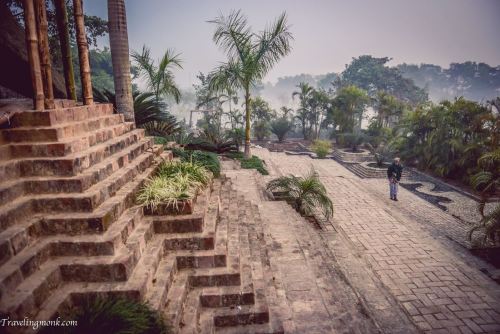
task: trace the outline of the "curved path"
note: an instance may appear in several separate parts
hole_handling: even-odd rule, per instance
[[[254,149],[253,153],[264,159],[270,170],[269,178],[285,174],[304,175],[313,167],[319,174],[326,187],[335,207],[335,217],[325,226],[324,231],[318,231],[323,243],[321,247],[327,247],[338,266],[362,301],[381,332],[390,333],[413,332],[413,326],[405,323],[405,317],[422,332],[437,333],[500,333],[500,286],[484,274],[481,269],[490,267],[444,236],[439,230],[457,223],[455,218],[421,199],[405,189],[400,188],[400,202],[389,201],[385,180],[363,180],[352,174],[334,160],[318,160],[300,156],[289,156],[283,153],[272,153],[265,149]]]

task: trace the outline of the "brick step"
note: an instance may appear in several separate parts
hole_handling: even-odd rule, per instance
[[[50,256],[67,256],[78,257],[106,255],[114,255],[119,248],[123,246],[131,232],[138,225],[142,215],[142,207],[133,207],[123,214],[117,222],[111,226],[111,228],[102,235],[96,236],[83,236],[71,237],[67,236],[47,237],[40,239],[36,239],[28,233],[19,233],[21,236],[12,236],[3,242],[9,243],[9,257],[3,266],[0,275],[0,286],[2,289],[11,290],[15,288],[15,282],[10,278],[17,277],[27,277],[34,273],[41,265],[50,260]]]
[[[97,131],[104,128],[118,125],[124,122],[124,116],[121,114],[110,114],[99,117],[75,122],[52,126],[17,127],[6,129],[1,131],[5,141],[12,143],[41,142],[58,142],[62,140],[77,137]]]
[[[274,320],[270,317],[269,322],[260,324],[248,324],[244,326],[232,327],[217,327],[214,333],[227,334],[283,334],[285,333],[284,329],[282,325],[279,321]]]
[[[154,230],[155,233],[162,234],[202,233],[205,232],[204,236],[210,236],[204,227],[208,207],[209,207],[211,195],[219,193],[218,191],[209,187],[197,196],[193,211],[191,214],[163,216],[156,215],[150,216],[146,216],[145,219],[149,221]],[[215,225],[211,225],[208,229],[213,228],[209,231],[215,231]],[[219,181],[215,181],[216,184]]]
[[[85,234],[100,234],[107,230],[121,215],[128,208],[135,204],[137,193],[148,177],[152,175],[156,169],[155,164],[124,186],[112,197],[103,202],[100,206],[90,213],[83,212],[81,213],[70,213],[48,214],[44,215],[41,221],[41,229],[45,235],[62,234],[76,235]]]
[[[60,220],[64,218],[68,221],[82,219],[92,224],[96,217],[94,213],[107,215],[109,212],[105,203],[113,199],[123,188],[128,189],[129,183],[125,183],[134,177],[139,173],[145,170],[151,163],[150,159],[142,159],[135,162],[139,165],[133,165],[116,173],[114,181],[120,181],[115,184],[108,182],[95,186],[106,190],[97,192],[89,197],[87,193],[51,195],[53,197],[39,196],[30,196],[20,197],[0,208],[1,232],[7,228],[30,218],[39,211],[48,210],[53,212],[57,210],[75,211],[80,208],[86,208],[88,212],[71,212],[64,215],[57,213],[50,214],[42,216],[42,228],[46,227],[49,221],[56,219],[60,224]],[[139,152],[143,152],[150,142],[144,142],[139,144],[136,148]],[[118,159],[128,159],[127,156]],[[111,217],[104,217],[105,220]],[[91,212],[90,208],[95,208]],[[49,231],[54,230],[49,227]]]
[[[2,291],[2,299],[0,303],[0,310],[8,314],[17,315],[21,318],[25,316],[34,316],[37,312],[40,305],[51,293],[65,281],[82,282],[109,282],[126,281],[137,262],[137,257],[135,252],[128,251],[124,250],[113,256],[83,257],[70,257],[54,258],[40,266],[39,270],[17,284],[15,290]]]
[[[260,255],[260,246],[255,243],[256,236],[253,236],[249,226],[255,224],[251,210],[252,210],[251,203],[241,200],[239,205],[240,215],[240,238],[239,242],[240,246],[240,257],[242,277],[242,293],[253,293],[254,298],[253,303],[241,304],[236,306],[232,305],[214,309],[213,314],[214,324],[215,328],[219,327],[238,326],[253,324],[261,324],[269,322],[269,311],[265,294],[265,283],[263,280],[263,273]]]
[[[11,120],[11,127],[34,126],[53,126],[66,123],[77,122],[112,114],[113,114],[113,108],[112,104],[96,104],[88,106],[87,105],[55,109],[46,111],[24,111],[16,114]]]
[[[67,177],[42,177],[25,178],[26,188],[29,193],[43,194],[44,193],[80,193],[85,191],[94,185],[104,180],[117,171],[124,168],[136,159],[146,160],[155,157],[149,154],[147,159],[142,154],[138,154],[137,149],[142,147],[139,143],[131,146],[110,156],[103,161],[87,169],[82,173],[75,176]],[[172,152],[163,152],[162,146],[154,146],[153,150],[156,155],[164,153],[163,158],[167,160],[172,160]]]
[[[122,150],[127,147],[143,140],[150,143],[149,146],[153,146],[153,140],[149,138],[144,140],[144,129],[136,129],[123,135],[103,143],[93,146],[86,150],[63,157],[47,158],[29,158],[21,159],[19,163],[20,172],[21,176],[52,176],[56,175],[61,176],[74,176],[92,166],[104,160],[108,157]]]
[[[48,177],[57,175],[62,176],[73,176],[99,163],[108,157],[139,141],[144,138],[144,129],[136,129],[97,145],[92,146],[85,150],[77,153],[73,153],[65,157],[43,158],[28,158],[0,161],[0,180],[11,180],[17,177],[44,176]]]
[[[48,195],[42,195],[47,191],[65,189],[86,178],[88,180],[92,175],[83,176],[81,175],[69,178],[62,178],[58,177],[39,179],[20,180],[12,186],[5,184],[0,192],[7,194],[3,198],[12,200],[16,196],[20,196],[30,194],[38,194],[36,195],[29,195],[24,198],[27,201],[32,201],[32,207],[35,212],[48,212],[91,211],[101,204],[105,200],[111,196],[125,184],[128,180],[132,179],[151,165],[154,158],[152,154],[147,153],[143,154],[147,148],[148,142],[143,141],[131,146],[124,151],[118,153],[108,159],[110,165],[115,167],[105,173],[101,174],[101,177],[108,177],[100,182],[91,186],[84,193],[80,192],[60,193]],[[20,193],[18,184],[24,184],[24,193]],[[117,171],[109,176],[109,173],[113,170]],[[4,204],[2,199],[0,205]],[[88,182],[94,181],[98,181],[94,179]]]
[[[12,143],[8,145],[10,152],[12,158],[39,157],[60,157],[84,150],[92,146],[122,135],[133,130],[135,128],[135,124],[131,122],[123,122],[118,124],[96,130],[92,132],[84,132],[82,135],[64,139],[58,142],[47,142],[41,141],[26,143]]]

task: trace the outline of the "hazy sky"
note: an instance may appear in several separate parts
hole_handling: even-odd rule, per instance
[[[234,9],[242,9],[254,29],[260,30],[282,12],[286,10],[294,39],[291,54],[278,63],[264,81],[275,81],[278,77],[303,73],[318,74],[342,71],[352,58],[364,54],[393,57],[393,63],[432,63],[447,67],[450,62],[460,62],[469,60],[485,62],[493,66],[500,65],[500,0],[328,0],[225,0],[180,0],[176,1],[158,0],[126,0],[129,40],[131,49],[139,51],[144,43],[151,48],[153,56],[158,57],[168,48],[173,48],[182,55],[184,69],[176,72],[177,82],[184,88],[196,82],[196,75],[199,71],[208,72],[221,61],[225,60],[224,54],[217,49],[212,40],[214,26],[206,22],[221,13],[227,13]],[[84,0],[85,12],[107,18],[106,0]],[[108,43],[107,36],[103,43]]]

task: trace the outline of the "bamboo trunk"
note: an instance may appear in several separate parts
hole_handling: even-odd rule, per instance
[[[68,18],[65,0],[55,0],[54,2],[56,15],[56,19],[61,50],[62,61],[65,80],[66,92],[68,99],[77,100],[76,93],[75,82],[70,41],[68,26]]]
[[[126,121],[135,121],[134,114],[132,91],[129,54],[128,36],[127,29],[126,12],[124,0],[108,0],[108,21],[110,45],[112,59],[115,94],[115,102],[118,113],[124,114]]]
[[[33,90],[33,102],[35,110],[44,110],[44,98],[42,77],[41,73],[39,56],[37,32],[35,14],[34,6],[32,0],[24,0],[23,5],[24,9],[25,31],[28,57]]]
[[[84,23],[84,18],[82,4],[82,0],[73,0],[74,13],[75,23],[76,37],[78,49],[80,66],[80,71],[82,87],[82,91],[83,103],[86,105],[93,105],[93,99],[91,77],[88,47]]]
[[[55,109],[52,81],[52,71],[48,37],[48,29],[47,16],[45,4],[45,0],[34,0],[35,11],[36,15],[35,16],[38,29],[37,30],[39,43],[38,43],[41,67],[44,96],[45,109]]]

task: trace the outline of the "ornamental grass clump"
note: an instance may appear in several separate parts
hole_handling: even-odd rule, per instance
[[[299,177],[291,175],[278,178],[271,181],[267,184],[267,190],[281,192],[288,202],[301,214],[307,216],[314,214],[315,209],[321,210],[326,218],[329,219],[333,214],[333,205],[328,195],[324,186],[321,182],[317,173],[312,169],[308,175],[304,177]]]
[[[330,153],[331,148],[331,144],[329,141],[323,140],[315,140],[311,146],[311,150],[319,157],[317,158],[325,158],[328,153]]]
[[[137,198],[137,202],[154,210],[160,205],[166,205],[178,209],[185,202],[194,198],[211,180],[212,174],[202,166],[191,162],[185,162],[176,161],[172,162],[164,162],[159,166],[157,174],[153,177],[147,180],[139,192]]]

